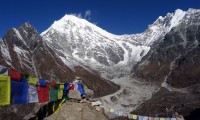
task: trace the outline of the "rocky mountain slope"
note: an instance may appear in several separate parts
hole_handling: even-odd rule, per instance
[[[185,115],[189,114],[190,111],[195,109],[199,107],[199,99],[200,95],[199,91],[200,85],[200,66],[199,62],[198,62],[200,58],[199,54],[200,50],[200,28],[199,30],[200,24],[199,25],[200,15],[200,10],[189,9],[185,14],[179,25],[175,27],[168,33],[166,35],[159,43],[154,43],[148,55],[143,58],[140,62],[134,69],[134,77],[139,79],[141,81],[147,81],[150,83],[155,83],[161,85],[161,90],[157,93],[147,102],[142,105],[138,110],[140,113],[146,109],[145,113],[152,114],[166,114],[166,107],[168,110],[168,114],[172,114],[172,112],[176,111]],[[150,112],[149,109],[154,109],[155,111]]]
[[[119,88],[118,86],[114,87],[115,85],[112,83],[103,79],[99,75],[94,72],[89,71],[85,69],[80,66],[74,66],[73,70],[64,64],[61,59],[57,58],[55,52],[50,48],[47,45],[42,38],[37,32],[34,27],[29,24],[30,23],[25,23],[18,29],[13,28],[8,31],[1,42],[1,50],[0,54],[1,60],[1,64],[11,68],[13,68],[21,72],[28,73],[28,74],[37,76],[38,78],[42,78],[46,79],[50,81],[54,80],[60,82],[71,81],[73,80],[75,76],[80,76],[84,79],[86,79],[85,83],[87,83],[89,87],[96,91],[99,88],[98,92],[96,92],[96,96],[100,96],[105,95],[110,92],[111,93],[115,91]],[[112,86],[113,90],[109,91],[100,90],[100,88],[98,84],[102,84],[108,87]]]
[[[25,23],[17,29],[13,28],[9,30],[0,42],[0,50],[1,48],[0,57],[0,64],[8,67],[13,68],[23,73],[28,73],[26,74],[37,76],[38,78],[42,78],[51,81],[53,80],[59,82],[64,82],[68,81],[69,82],[73,80],[75,76],[80,76],[84,80],[83,82],[88,85],[88,87],[94,90],[94,97],[98,97],[110,94],[116,91],[121,87],[111,82],[104,79],[99,75],[95,72],[89,71],[80,66],[74,66],[73,70],[64,64],[61,59],[57,58],[53,50],[47,46],[43,39],[38,33],[35,28],[28,23]],[[2,107],[0,107],[0,116],[9,117],[10,120],[19,119],[23,119],[24,116],[33,110],[33,105],[26,104],[28,105],[13,105]],[[104,89],[101,87],[104,86]]]
[[[72,81],[75,76],[80,76],[89,87],[95,91],[95,97],[99,97],[105,106],[113,108],[118,111],[135,112],[139,114],[148,115],[166,116],[171,114],[176,111],[180,112],[184,115],[197,108],[199,104],[199,87],[199,49],[200,33],[199,28],[200,14],[200,10],[191,9],[184,11],[178,9],[173,13],[169,13],[164,17],[160,17],[142,33],[129,35],[115,35],[108,32],[85,20],[71,15],[66,15],[59,20],[54,22],[48,29],[39,35],[33,26],[27,23],[23,25],[18,29],[10,29],[0,42],[0,46],[1,50],[0,55],[0,63],[4,65],[20,71],[35,75],[40,78],[44,78],[49,80],[64,81]],[[112,115],[105,111],[109,118],[117,117]],[[169,95],[175,96],[172,99]],[[166,113],[166,108],[170,111]],[[174,104],[178,99],[178,103]],[[183,99],[187,95],[187,98]]]

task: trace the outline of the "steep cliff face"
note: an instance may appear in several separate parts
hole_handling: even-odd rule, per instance
[[[198,62],[200,58],[199,54],[200,46],[199,41],[200,43],[200,26],[199,22],[200,18],[200,11],[198,10],[190,9],[183,18],[181,23],[176,27],[171,30],[160,42],[154,43],[148,55],[144,57],[140,63],[134,69],[134,77],[138,78],[142,81],[154,82],[159,85],[163,88],[147,102],[142,105],[139,109],[140,112],[144,112],[151,114],[159,113],[166,114],[165,108],[170,109],[170,114],[175,111],[177,111],[185,115],[188,114],[192,110],[196,109],[199,105],[199,101],[200,71],[200,66],[199,62]],[[156,111],[148,112],[147,107],[151,109],[159,109]],[[178,100],[176,105],[174,101]],[[142,109],[146,109],[147,111],[145,111]],[[150,105],[151,107],[148,107]]]
[[[152,45],[153,46],[150,51],[134,69],[135,71],[134,77],[137,77],[146,80],[152,81],[164,82],[174,87],[180,88],[185,87],[186,87],[199,83],[198,78],[199,71],[198,69],[199,63],[197,62],[199,59],[199,45],[200,37],[199,22],[199,18],[200,14],[199,11],[196,11],[191,9],[187,12],[179,25],[171,30],[169,33],[167,33],[165,37],[157,43],[157,42]]]

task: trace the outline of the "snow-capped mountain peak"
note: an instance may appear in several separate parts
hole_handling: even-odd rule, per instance
[[[113,38],[118,37],[115,35],[110,33],[105,30],[102,29],[94,24],[89,22],[86,20],[82,18],[77,17],[73,15],[69,15],[67,14],[60,19],[61,20],[56,21],[52,24],[50,28],[40,34],[43,35],[49,31],[49,29],[53,29],[61,33],[69,33],[72,29],[75,32],[76,31],[80,33],[82,33],[86,30],[89,29],[91,33],[92,32],[96,32],[106,37]]]
[[[187,12],[183,11],[179,9],[178,9],[173,13],[168,13],[165,17],[161,16],[158,17],[158,18],[153,24],[149,25],[146,31],[140,34],[138,34],[136,35],[140,37],[138,38],[139,37],[134,38],[138,40],[137,41],[144,45],[150,46],[151,45],[160,38],[161,38],[167,34],[172,28],[178,26],[182,21],[182,20]]]
[[[77,65],[77,63],[70,62],[69,58],[73,59],[78,62],[79,62],[83,65],[88,66],[95,69],[105,69],[109,66],[117,67],[122,66],[128,66],[134,61],[138,62],[148,51],[150,47],[144,46],[138,46],[134,40],[129,40],[119,35],[115,35],[108,32],[100,28],[84,19],[71,15],[66,15],[59,20],[54,22],[46,31],[41,34],[46,41],[49,46],[56,51],[59,57],[69,66],[73,64]]]
[[[156,24],[161,23],[160,25],[164,25],[165,28],[166,26],[167,31],[168,31],[172,30],[170,29],[176,26],[181,23],[181,21],[185,15],[186,13],[186,12],[180,9],[178,9],[173,13],[168,13],[165,17],[159,16],[159,17],[152,25]]]
[[[79,18],[73,15],[66,15],[59,20],[54,22],[48,29],[41,34],[44,39],[50,47],[56,51],[58,56],[67,64],[73,66],[69,59],[76,61],[76,65],[79,64],[91,67],[91,68],[100,70],[105,71],[104,68],[109,71],[107,67],[111,68],[111,66],[117,68],[123,66],[128,67],[127,69],[135,64],[141,60],[148,52],[150,48],[154,42],[160,40],[173,28],[177,26],[182,23],[187,12],[191,11],[193,10],[183,11],[178,9],[173,13],[169,13],[164,17],[160,16],[152,25],[149,25],[145,32],[139,34],[125,35],[115,35],[104,30],[82,18]]]
[[[184,15],[185,17],[186,12],[179,9],[177,9],[173,15],[170,22],[170,27],[169,25],[168,31],[169,31],[174,27],[180,24],[182,19],[183,19]]]

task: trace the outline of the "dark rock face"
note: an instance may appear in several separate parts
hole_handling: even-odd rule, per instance
[[[166,89],[165,90],[166,86],[162,86],[161,90],[157,93],[149,100],[139,107],[135,112],[146,115],[151,115],[164,116],[171,115],[175,112],[178,112],[184,115],[188,115],[192,110],[199,108],[200,100],[199,102],[200,94],[199,90],[200,78],[200,62],[199,64],[200,56],[200,31],[199,27],[200,27],[198,20],[199,20],[200,13],[196,13],[192,16],[195,18],[186,19],[187,15],[185,16],[185,20],[178,26],[174,28],[165,36],[163,40],[159,40],[159,42],[153,44],[151,50],[133,70],[135,72],[133,77],[138,78],[142,81],[154,82],[156,84],[161,86],[164,82],[170,90]]]
[[[119,56],[115,54],[115,53],[111,48],[107,48],[106,51],[109,56],[111,56],[108,58],[116,64],[120,61],[120,60]],[[119,47],[119,49],[120,49],[120,48]]]
[[[136,77],[137,77],[152,81],[164,82],[163,81],[167,75],[167,83],[172,86],[175,87],[179,88],[186,87],[199,83],[199,75],[200,71],[199,66],[199,62],[198,62],[200,58],[199,54],[200,46],[199,41],[200,43],[200,29],[195,29],[199,27],[200,26],[190,26],[185,29],[182,27],[187,25],[179,25],[181,26],[173,30],[168,34],[166,35],[164,39],[159,45],[155,45],[147,56],[145,56],[144,60],[138,64],[138,69],[136,68],[135,78]],[[185,37],[184,39],[182,38]]]
[[[26,105],[12,105],[8,106],[0,107],[0,120],[22,120],[24,117],[25,116],[31,112],[33,111],[34,104],[28,104]]]
[[[192,110],[199,108],[200,104],[199,100],[200,98],[199,93],[193,93],[187,94],[189,93],[170,92],[167,89],[163,88],[150,99],[147,101],[139,107],[137,107],[139,108],[132,113],[136,114],[140,114],[148,116],[167,117],[172,117],[171,115],[175,113],[176,112],[185,116],[189,115]]]
[[[185,117],[185,120],[199,120],[200,118],[200,108],[198,109],[197,109],[193,111],[192,111],[190,115]]]
[[[75,68],[75,73],[82,77],[83,83],[85,83],[90,88],[96,92],[94,96],[94,97],[105,96],[107,94],[111,94],[115,92],[115,91],[120,89],[121,88],[117,85],[102,78],[101,77],[97,72],[93,71],[93,73],[91,73],[86,70],[83,67],[77,66]],[[110,85],[107,85],[108,84]]]
[[[36,30],[33,26],[28,23],[23,24],[19,29],[18,28],[20,34],[26,43],[27,47],[31,50],[34,50],[36,47],[38,43],[38,42],[42,41],[42,39],[38,34]]]

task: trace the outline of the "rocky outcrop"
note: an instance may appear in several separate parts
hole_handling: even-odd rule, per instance
[[[50,116],[45,118],[44,120],[107,120],[106,116],[103,114],[103,110],[99,111],[96,111],[94,107],[92,107],[90,103],[82,103],[66,102],[68,103],[64,103],[61,108],[57,114],[53,114]]]
[[[25,116],[33,111],[33,107],[36,105],[33,104],[29,104],[25,105],[18,105],[4,106],[2,107],[1,105],[0,110],[0,120],[23,120],[24,116]]]

